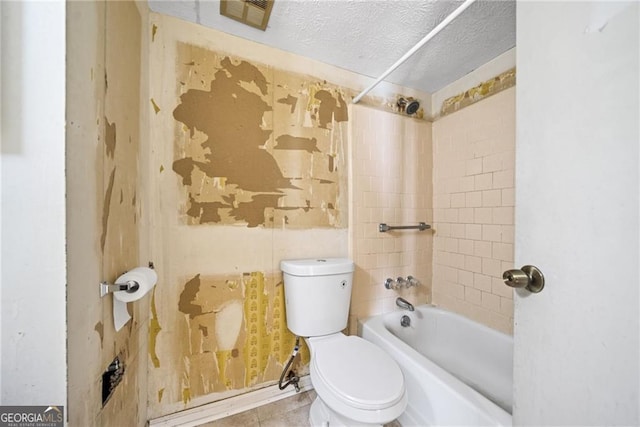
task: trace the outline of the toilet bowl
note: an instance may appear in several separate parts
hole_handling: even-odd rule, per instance
[[[321,426],[328,422],[330,426],[379,425],[392,421],[401,415],[408,403],[404,385],[404,378],[400,369],[391,357],[377,346],[359,337],[339,334],[310,338],[306,340],[311,352],[310,374],[312,383],[317,393],[318,397],[311,410],[310,417],[312,426]]]
[[[403,374],[397,364],[386,352],[375,345],[357,336],[347,336],[340,332],[346,328],[350,301],[354,266],[353,261],[343,258],[282,261],[280,265],[284,277],[287,326],[296,336],[304,337],[311,353],[310,370],[311,382],[318,394],[310,409],[310,421],[313,426],[377,426],[393,421],[406,409],[407,401]]]

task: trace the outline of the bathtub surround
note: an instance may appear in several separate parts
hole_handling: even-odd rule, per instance
[[[401,296],[415,304],[430,302],[431,290],[431,267],[433,230],[398,230],[381,233],[378,228],[380,223],[391,225],[416,225],[420,222],[432,223],[432,177],[431,123],[397,115],[360,105],[349,105],[351,175],[349,180],[350,190],[350,252],[356,264],[350,322],[350,332],[356,334],[358,320],[374,315],[394,310],[396,297]],[[396,290],[386,289],[384,285],[386,278],[406,277],[410,275],[421,281],[420,286]]]
[[[434,164],[434,227],[436,231],[434,242],[433,303],[444,307],[501,331],[513,333],[513,291],[502,282],[502,272],[513,267],[515,130],[515,88],[510,88],[433,122]]]
[[[512,292],[501,280],[502,270],[512,268],[513,252],[513,179],[515,142],[514,119],[515,51],[511,51],[441,91],[445,94],[467,82],[476,82],[478,77],[496,71],[496,75],[445,99],[438,92],[433,98],[443,99],[441,105],[433,107],[434,111],[444,111],[444,115],[435,117],[433,123],[410,120],[358,105],[350,107],[350,146],[353,165],[349,182],[351,198],[351,253],[356,263],[350,331],[355,334],[358,319],[394,310],[398,294],[414,304],[432,302],[503,332],[511,333],[513,313]],[[412,275],[421,281],[423,286],[393,292],[384,288],[384,279]],[[397,231],[393,233],[378,233],[378,224],[417,224],[422,221],[433,224],[433,229],[426,231]]]

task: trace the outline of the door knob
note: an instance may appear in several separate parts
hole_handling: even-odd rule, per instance
[[[537,267],[530,265],[526,265],[519,269],[506,270],[503,274],[503,280],[507,286],[515,288],[523,288],[533,293],[539,293],[544,287],[544,277],[541,271]]]

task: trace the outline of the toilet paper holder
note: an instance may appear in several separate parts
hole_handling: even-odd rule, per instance
[[[129,280],[124,283],[119,283],[111,284],[106,281],[104,281],[99,284],[100,288],[100,296],[103,297],[109,293],[113,293],[119,291],[125,291],[129,293],[132,293],[138,290],[140,286],[138,282],[134,280]],[[153,270],[155,269],[154,263],[151,260],[148,264],[148,267]]]
[[[122,283],[109,284],[108,282],[104,281],[100,283],[100,296],[103,297],[109,293],[120,291],[125,291],[129,293],[133,293],[139,289],[139,283],[133,280],[129,280],[128,282]]]

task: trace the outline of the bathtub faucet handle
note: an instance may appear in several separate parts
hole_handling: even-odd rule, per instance
[[[413,276],[409,275],[406,280],[408,284],[408,287],[413,287],[420,286],[421,284],[421,282]]]
[[[410,285],[408,281],[402,277],[398,276],[400,277],[397,277],[396,281],[398,285],[398,288],[406,288],[410,287]]]
[[[385,288],[388,289],[397,289],[398,287],[398,286],[397,282],[390,278],[387,278],[384,283]]]

